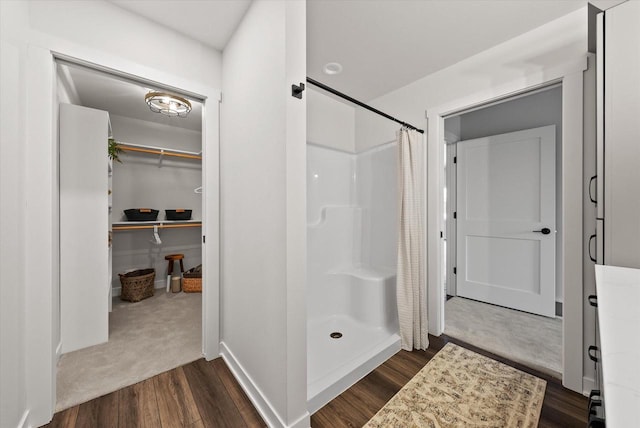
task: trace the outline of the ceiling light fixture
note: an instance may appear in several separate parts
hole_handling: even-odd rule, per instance
[[[192,104],[186,99],[176,95],[165,93],[151,91],[145,95],[145,101],[152,112],[159,113],[172,117],[186,117],[188,113],[192,110]]]
[[[326,64],[325,64],[323,68],[323,72],[328,75],[336,75],[342,72],[343,70],[343,66],[339,63],[335,62],[331,62]]]

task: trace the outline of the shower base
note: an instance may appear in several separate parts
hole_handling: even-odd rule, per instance
[[[372,327],[346,315],[334,315],[321,319],[309,320],[308,325],[307,351],[308,357],[308,378],[307,401],[308,411],[312,414],[365,376],[400,350],[400,339],[399,335],[381,327]],[[333,338],[331,333],[342,333],[341,337]]]

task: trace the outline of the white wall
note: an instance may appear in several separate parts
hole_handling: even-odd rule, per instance
[[[160,210],[158,220],[165,219],[165,209],[187,208],[192,210],[192,219],[202,220],[202,194],[196,194],[193,190],[202,185],[202,161],[164,156],[161,163],[158,155],[123,152],[120,156],[122,163],[113,162],[113,202],[111,216],[111,222],[126,221],[124,209],[146,207]],[[202,263],[201,228],[182,228],[177,229],[164,229],[159,232],[162,244],[156,245],[150,242],[152,235],[150,230],[113,231],[112,263],[114,296],[120,295],[120,286],[118,274],[131,270],[152,267],[156,270],[156,287],[161,288],[166,284],[167,261],[163,257],[168,254],[181,253],[185,255],[184,264],[186,270]],[[110,115],[114,138],[118,141],[198,152],[201,150],[201,132],[167,125],[114,115]]]
[[[398,216],[398,148],[396,143],[389,143],[357,154],[356,173],[356,192],[357,204],[363,208],[362,221],[361,263],[367,266],[390,269],[395,271],[397,264]]]
[[[440,142],[432,141],[440,136],[441,118],[459,109],[509,95],[531,87],[559,79],[563,79],[563,144],[570,149],[563,156],[564,175],[562,179],[565,200],[564,209],[571,213],[563,218],[565,241],[573,245],[563,250],[565,260],[563,313],[566,345],[563,357],[566,369],[565,386],[582,391],[582,355],[584,351],[580,331],[588,327],[583,324],[582,253],[574,249],[582,246],[583,236],[582,228],[580,186],[582,179],[582,132],[580,107],[582,103],[582,73],[586,64],[587,42],[587,11],[585,7],[490,49],[423,78],[395,91],[373,100],[369,104],[391,115],[418,126],[424,126],[429,139],[427,154],[428,165],[427,176],[428,185],[427,203],[430,208],[427,213],[427,253],[431,255],[428,262],[430,328],[437,328],[444,322],[442,318],[432,318],[440,301],[438,280],[442,260],[435,256],[441,243],[436,237],[442,228],[440,211],[442,172],[436,167],[443,154]],[[356,116],[356,147],[372,146],[392,140],[397,128],[396,124],[377,122],[358,110]],[[425,118],[428,113],[432,115],[428,128]],[[567,174],[570,169],[576,174]],[[572,96],[565,99],[566,93]]]
[[[337,272],[351,272],[355,269],[362,267],[389,275],[396,270],[397,256],[397,145],[393,143],[354,154],[308,143],[307,152],[307,211],[308,215],[307,262],[308,319],[313,320],[339,314],[353,315],[353,307],[348,296],[350,276],[336,275]]]
[[[562,224],[561,220],[562,204],[562,89],[558,87],[549,90],[540,92],[485,108],[473,111],[460,116],[460,140],[466,140],[512,132],[549,125],[556,125],[556,231],[556,301],[562,302],[562,266],[561,262],[562,248]],[[455,118],[445,120],[445,127],[449,120],[457,120]]]
[[[355,112],[356,121],[355,140],[355,147],[357,152],[361,152],[376,146],[396,141],[396,132],[400,129],[400,125],[390,120],[360,107],[356,107]],[[419,128],[423,125],[424,119],[411,124]],[[370,101],[369,104],[375,107]],[[387,113],[385,110],[381,110]],[[406,121],[404,118],[401,119]]]
[[[585,9],[580,9],[547,24],[416,81],[406,86],[369,102],[369,104],[418,127],[425,126],[425,110],[438,106],[450,104],[471,94],[483,94],[487,100],[503,93],[505,89],[537,80],[547,75],[554,75],[554,70],[583,61],[586,54],[587,17]],[[356,146],[359,150],[393,140],[399,125],[379,117],[361,109],[356,110]]]
[[[26,299],[24,283],[26,266],[25,255],[25,224],[22,213],[26,208],[26,202],[23,197],[24,185],[24,171],[21,167],[25,162],[25,152],[24,143],[25,133],[26,101],[21,95],[24,89],[21,83],[21,77],[26,71],[25,56],[24,27],[27,19],[26,6],[11,2],[0,2],[0,94],[0,115],[3,121],[0,130],[0,314],[0,427],[18,427],[27,409],[25,350],[26,322]]]
[[[63,103],[79,105],[82,105],[81,101],[78,95],[73,86],[73,82],[71,77],[68,71],[68,68],[57,66],[56,69],[58,74],[58,78],[56,84],[56,92],[58,100],[58,104]]]
[[[202,132],[171,125],[167,123],[153,122],[111,114],[110,117],[115,140],[129,143],[163,147],[167,148],[197,152],[201,151],[202,147]],[[195,165],[200,162],[193,159],[191,165]]]
[[[360,129],[360,145],[356,148],[355,120],[357,111],[362,110],[310,87],[307,103],[307,139],[308,143],[307,170],[307,220],[310,225],[321,221],[322,206],[360,206],[357,216],[358,221],[357,250],[350,263],[395,269],[397,260],[396,252],[397,228],[397,146],[394,139],[384,146],[372,148],[362,142],[365,136],[376,142],[380,139],[369,134],[367,129]],[[361,115],[371,115],[372,119],[387,123],[386,119],[367,111],[360,111]],[[313,263],[315,257],[309,256],[309,262]]]
[[[366,144],[356,148],[355,117],[357,108],[311,87],[308,100],[307,116],[308,144],[307,167],[307,222],[312,225],[322,221],[321,215],[324,207],[342,206],[347,207],[359,206],[357,216],[357,243],[353,257],[349,258],[349,263],[395,269],[397,260],[396,254],[397,224],[397,146],[394,141],[379,147],[369,148]],[[315,258],[309,254],[309,262],[313,263]],[[387,120],[376,115],[380,121]]]
[[[562,131],[561,115],[562,99],[562,92],[560,87],[554,88],[511,100],[485,108],[466,113],[461,116],[461,139],[466,140],[504,133],[513,132],[524,129],[549,125],[556,125],[556,139],[561,145]]]
[[[329,149],[324,146],[308,144],[307,149],[307,224],[315,224],[322,221],[322,211],[325,206],[355,206],[356,185],[355,172],[356,156],[342,151]]]
[[[50,51],[60,52],[183,88],[209,93],[209,88],[219,88],[221,81],[221,53],[121,9],[107,1],[2,1],[0,15],[3,71],[0,77],[2,93],[13,93],[12,100],[18,100],[19,119],[2,125],[2,201],[10,197],[12,210],[2,210],[2,228],[8,227],[12,234],[9,239],[0,240],[1,255],[14,254],[17,259],[2,257],[2,282],[12,284],[16,294],[3,290],[1,305],[3,341],[1,349],[2,373],[2,426],[15,426],[27,411],[26,425],[41,425],[49,421],[53,411],[55,382],[52,356],[55,352],[59,335],[58,312],[58,288],[56,154],[55,88],[54,71]],[[11,397],[5,400],[5,388],[9,386]],[[4,324],[5,315],[13,324]],[[5,328],[10,328],[12,332],[5,336]],[[10,263],[11,269],[5,269],[5,263]],[[3,159],[12,159],[6,166]],[[12,406],[5,412],[5,403]],[[27,270],[25,266],[39,266]],[[9,384],[5,379],[16,381]]]
[[[281,1],[253,2],[224,51],[223,72],[223,98],[221,120],[221,330],[222,354],[252,401],[269,425],[309,427],[309,417],[306,407],[306,197],[305,184],[306,146],[306,90],[301,101],[291,96],[291,83],[305,82],[305,2]]]
[[[342,277],[331,273],[344,270],[350,270],[361,262],[360,245],[362,208],[356,205],[356,183],[354,179],[356,166],[356,155],[316,145],[308,144],[307,151],[307,215],[308,219],[307,244],[307,319],[311,320],[335,314],[349,313],[348,286]]]
[[[102,54],[128,59],[151,69],[164,70],[187,79],[203,83],[215,88],[221,88],[221,52],[158,24],[120,8],[110,2],[98,0],[88,1],[60,0],[29,0],[29,23],[32,30],[31,40],[36,44],[48,46],[52,37],[57,39],[97,50]]]
[[[355,152],[355,109],[349,104],[339,101],[334,98],[323,93],[312,86],[308,84],[306,93],[307,97],[307,141],[311,143],[325,146],[349,152]]]

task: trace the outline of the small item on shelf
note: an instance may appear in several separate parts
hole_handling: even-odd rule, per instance
[[[171,289],[172,293],[177,293],[181,291],[181,280],[180,276],[172,276],[171,279]]]
[[[128,221],[156,221],[159,211],[154,209],[146,208],[138,208],[136,209],[131,209],[123,210],[126,216]]]
[[[191,209],[180,209],[168,210],[169,209],[165,210],[167,220],[173,220],[182,221],[189,220],[191,219],[192,211]]]
[[[122,163],[122,162],[119,158],[119,156],[123,150],[115,139],[111,138],[108,138],[108,156],[112,161],[116,161],[120,163]]]
[[[155,269],[151,268],[137,270],[123,274],[119,274],[120,280],[122,286],[121,297],[122,300],[133,302],[137,302],[154,295],[154,291]]]
[[[187,271],[183,275],[183,279],[182,290],[185,292],[202,292],[202,265],[199,265]]]

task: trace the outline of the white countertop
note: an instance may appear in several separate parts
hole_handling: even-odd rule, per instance
[[[640,269],[636,269],[602,265],[596,265],[596,278],[598,313],[598,318],[600,333],[600,353],[602,368],[605,415],[607,428],[640,427]]]

